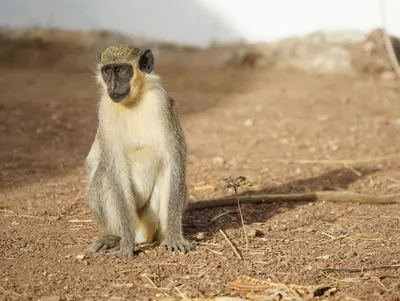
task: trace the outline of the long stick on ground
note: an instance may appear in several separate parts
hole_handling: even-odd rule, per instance
[[[240,197],[240,204],[259,204],[280,202],[281,203],[287,202],[298,203],[324,201],[328,202],[347,203],[374,204],[393,204],[400,203],[400,194],[382,195],[375,195],[363,194],[346,191],[315,191],[317,192],[304,193],[282,194],[268,194],[244,196]],[[194,201],[189,203],[188,208],[190,211],[216,207],[233,206],[237,204],[236,196],[218,199]]]
[[[376,270],[389,269],[398,269],[400,268],[400,264],[396,264],[398,265],[391,265],[381,266],[361,268],[329,268],[321,269],[321,271],[328,272],[349,272],[347,273],[355,272],[359,272]]]

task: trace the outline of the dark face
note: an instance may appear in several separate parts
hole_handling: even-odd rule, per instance
[[[115,102],[119,102],[129,95],[130,89],[130,81],[133,75],[133,68],[131,64],[109,64],[102,66],[101,71],[104,82],[107,84],[107,91],[110,98]]]

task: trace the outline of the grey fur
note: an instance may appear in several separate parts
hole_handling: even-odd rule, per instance
[[[182,128],[177,115],[176,104],[174,100],[169,96],[166,110],[168,118],[170,149],[173,162],[171,170],[170,189],[170,201],[168,209],[168,215],[166,232],[163,238],[162,244],[167,247],[170,251],[174,250],[184,252],[190,250],[191,246],[183,237],[182,224],[182,219],[187,201],[186,171],[187,161],[187,147]]]
[[[119,246],[119,249],[114,254],[123,258],[131,258],[133,255],[134,246],[133,217],[135,214],[129,204],[135,201],[126,198],[121,184],[117,181],[118,175],[115,165],[105,142],[102,138],[101,126],[99,125],[97,139],[99,140],[101,149],[101,158],[90,185],[89,191],[90,195],[90,206],[92,211],[97,218],[105,227],[105,235],[94,243],[91,247],[91,251],[96,251],[100,248],[109,248]],[[118,225],[117,229],[110,222],[109,213],[104,212],[104,208],[108,200],[104,199],[103,195],[107,191],[112,199],[115,204],[116,214],[118,218]]]
[[[93,145],[86,162],[86,166],[89,173],[89,185],[90,207],[99,222],[105,226],[105,235],[93,243],[89,250],[95,252],[103,249],[116,248],[115,254],[122,258],[131,258],[133,255],[135,239],[135,225],[139,221],[138,216],[140,210],[147,210],[151,216],[157,215],[157,221],[154,231],[160,244],[171,250],[185,252],[191,249],[191,245],[183,238],[182,223],[182,218],[187,202],[186,170],[187,156],[186,142],[182,128],[177,115],[175,102],[166,92],[159,82],[150,82],[143,88],[157,91],[161,101],[161,117],[160,122],[165,141],[167,141],[166,152],[162,154],[161,163],[168,162],[168,166],[161,164],[159,168],[157,161],[149,161],[155,164],[150,166],[149,172],[157,169],[157,173],[144,173],[153,186],[148,197],[147,192],[140,193],[129,175],[121,177],[120,170],[117,169],[117,162],[111,145],[107,145],[105,129],[114,125],[105,123],[99,114],[99,125]],[[131,61],[132,66],[138,65],[144,52],[126,46],[114,47],[105,51],[103,64],[113,64],[112,58],[116,57],[120,60]],[[147,65],[141,66],[143,74],[150,74],[154,63],[152,53],[147,51]],[[151,208],[152,202],[166,202],[158,205],[158,213]],[[135,172],[129,164],[129,159],[125,158],[128,173]],[[165,188],[165,179],[169,179],[168,187],[169,193],[161,190]],[[137,110],[134,108],[121,108],[121,110]],[[145,152],[145,156],[152,156],[151,152]],[[136,154],[134,149],[127,151]],[[135,154],[134,161],[138,160]],[[126,147],[120,146],[124,151]]]

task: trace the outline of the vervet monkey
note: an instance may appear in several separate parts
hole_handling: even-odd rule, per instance
[[[88,250],[94,252],[104,249],[114,248],[114,254],[122,258],[132,258],[135,244],[151,242],[157,240],[170,251],[175,250],[186,252],[192,248],[191,244],[184,239],[182,229],[182,217],[187,203],[190,211],[213,207],[235,205],[237,200],[233,198],[188,203],[188,193],[186,183],[186,145],[184,135],[177,115],[175,102],[164,89],[159,76],[153,74],[154,58],[151,50],[140,49],[129,45],[116,45],[106,49],[99,57],[96,76],[102,92],[98,113],[98,128],[86,161],[88,176],[90,207],[95,216],[105,227],[104,236],[94,242]],[[343,191],[319,191],[299,194],[263,195],[241,197],[241,203],[300,202],[309,202],[323,200],[330,201],[384,204],[397,202],[397,195],[385,196],[374,196]]]
[[[119,247],[112,253],[122,258],[132,258],[135,244],[157,240],[168,249],[186,252],[192,248],[189,242],[184,239],[182,231],[182,215],[187,203],[186,170],[186,144],[183,132],[177,115],[175,101],[168,95],[161,82],[160,77],[152,73],[154,65],[154,57],[151,49],[141,49],[128,45],[118,45],[109,47],[102,52],[98,60],[97,81],[100,85],[102,94],[98,112],[98,129],[86,160],[89,187],[90,207],[95,216],[105,227],[105,235],[93,243],[89,250],[96,253],[99,249]]]

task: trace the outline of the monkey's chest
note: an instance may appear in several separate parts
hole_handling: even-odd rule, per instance
[[[150,146],[146,146],[138,149],[132,150],[128,153],[127,158],[129,174],[133,185],[133,189],[141,196],[144,201],[148,199],[150,196],[159,174],[163,165],[161,156],[159,155],[159,151],[154,147]]]
[[[133,190],[145,199],[149,197],[155,184],[157,178],[163,165],[163,159],[165,156],[165,138],[161,123],[157,122],[155,118],[144,119],[139,116],[134,115],[132,116],[125,116],[114,123],[107,136],[110,140],[108,145],[111,145],[112,152],[117,169],[122,172],[124,177],[129,177]],[[148,124],[151,120],[155,120],[152,124]]]

